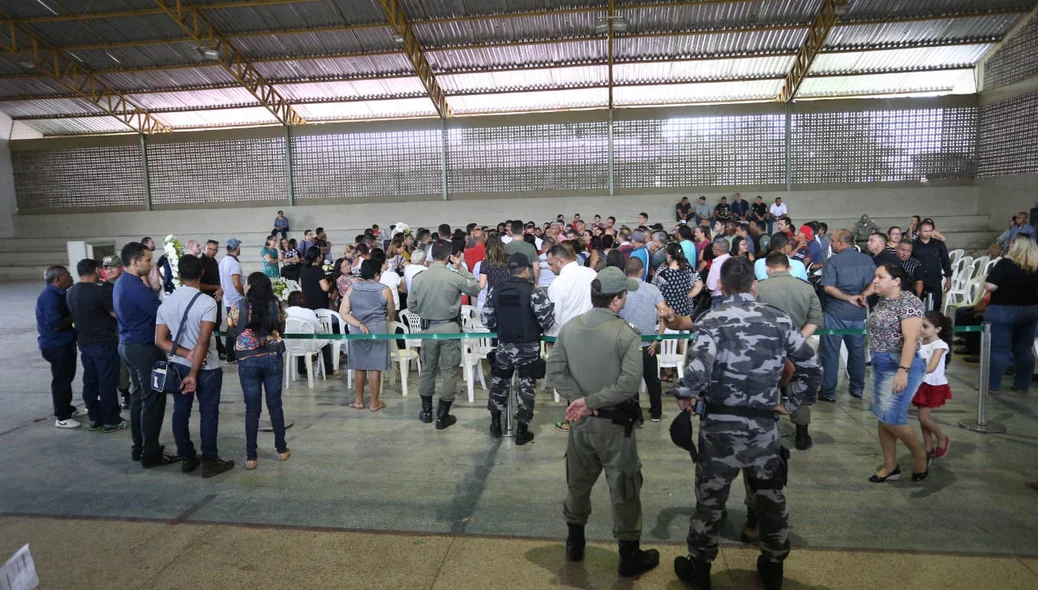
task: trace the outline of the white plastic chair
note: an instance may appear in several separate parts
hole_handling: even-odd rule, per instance
[[[995,257],[997,258],[990,259],[984,266],[979,276],[985,279],[990,273],[994,267],[1003,257]]]
[[[486,353],[481,353],[486,347],[480,343],[485,340],[489,346],[489,339],[478,338],[466,338],[460,340],[462,351],[462,365],[467,386],[468,398],[470,403],[474,403],[474,388],[475,376],[478,375],[479,381],[484,391],[488,391],[482,367],[482,361]],[[483,332],[489,332],[484,329]]]
[[[679,381],[683,379],[684,367],[684,353],[679,351],[679,346],[680,340],[672,339],[661,341],[657,371],[659,377],[662,368],[676,368]]]
[[[401,321],[407,324],[410,334],[419,334],[423,332],[421,324],[421,318],[409,309],[404,309],[399,313]],[[421,339],[405,339],[405,346],[415,351],[418,356],[414,359],[419,373],[421,370],[421,362],[419,353],[421,346]]]
[[[289,389],[290,381],[296,378],[296,366],[295,359],[301,357],[306,359],[308,387],[312,389],[314,384],[315,365],[320,372],[322,379],[326,380],[326,373],[321,349],[327,344],[328,340],[308,339],[285,339],[286,350],[285,359],[286,364],[285,375],[285,390]],[[302,318],[289,316],[286,320],[286,333],[317,334],[317,326],[312,322]]]
[[[409,364],[412,360],[417,361],[419,355],[415,350],[408,348],[401,349],[397,347],[396,341],[391,341],[391,356],[392,360],[398,363],[402,388],[402,394],[405,398],[408,394],[408,386]],[[398,330],[402,330],[403,334],[410,334],[410,330],[406,324],[399,322],[389,322],[388,326],[390,331],[394,333]],[[390,383],[395,384],[395,373],[389,370]]]
[[[977,272],[978,266],[971,257],[966,256],[961,259],[962,266],[960,270],[953,275],[951,288],[944,298],[941,312],[947,315],[949,308],[963,304],[970,295],[970,290],[972,282]]]
[[[949,252],[949,257],[953,266],[966,252],[962,249],[956,249]]]
[[[347,333],[348,329],[345,321],[339,313],[330,309],[319,309],[314,311],[321,323],[321,328],[320,333],[334,334],[333,322],[332,317],[338,322],[339,329],[341,333]],[[331,340],[332,350],[333,370],[338,371],[340,363],[340,352],[348,352],[348,340]]]

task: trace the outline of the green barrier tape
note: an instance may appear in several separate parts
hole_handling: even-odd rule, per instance
[[[285,339],[316,340],[453,340],[488,338],[493,339],[498,337],[496,333],[467,332],[467,333],[397,334],[325,334],[287,333],[281,336]],[[646,335],[641,337],[641,341],[687,340],[692,337],[688,334],[665,334],[663,335]],[[542,337],[543,342],[555,343],[556,337]],[[224,337],[228,334],[223,331],[218,331],[214,334],[219,337]]]
[[[864,329],[820,329],[815,332],[815,336],[832,335],[866,335],[867,331]],[[953,328],[953,333],[979,332],[983,332],[983,326],[962,326]]]

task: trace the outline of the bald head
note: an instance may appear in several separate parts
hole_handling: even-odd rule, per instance
[[[831,237],[832,250],[837,253],[854,246],[854,238],[852,232],[847,229],[839,229],[834,232]]]

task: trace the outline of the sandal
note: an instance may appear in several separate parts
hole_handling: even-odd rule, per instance
[[[365,405],[362,403],[353,402],[348,405],[348,407],[355,409],[365,409]]]
[[[378,402],[380,403],[376,406],[372,406],[370,409],[371,412],[377,412],[386,407],[386,404],[382,402]]]

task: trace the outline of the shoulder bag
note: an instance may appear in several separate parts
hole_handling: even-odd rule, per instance
[[[172,351],[165,360],[155,362],[151,374],[151,389],[156,392],[169,393],[180,393],[181,387],[181,378],[179,372],[170,366],[184,331],[189,312],[202,293],[198,292],[191,300],[185,310],[176,334]]]

